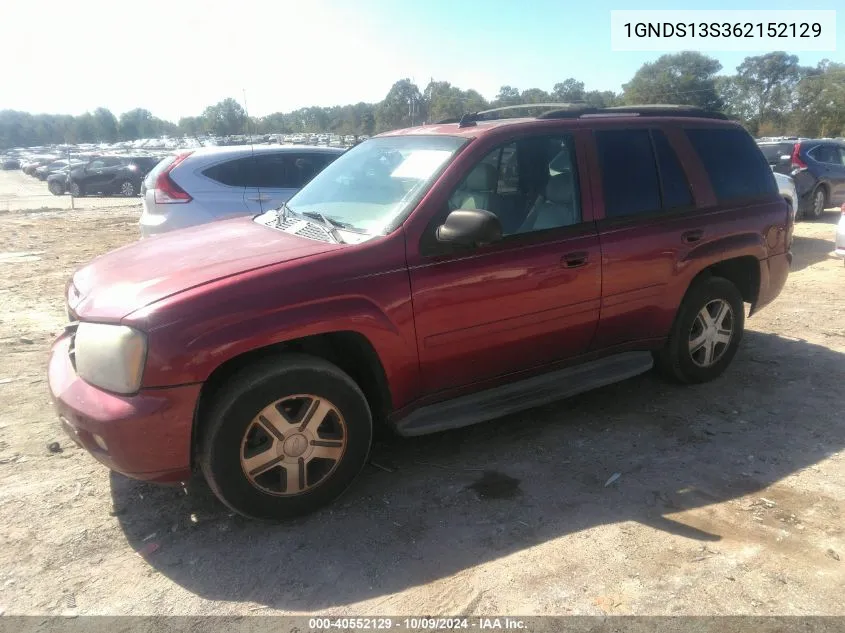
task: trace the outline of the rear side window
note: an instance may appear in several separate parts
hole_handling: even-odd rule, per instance
[[[289,154],[285,156],[285,187],[294,188],[301,188],[317,174],[337,157],[337,155],[316,153],[310,153],[306,154]]]
[[[808,151],[807,154],[818,161],[823,163],[841,165],[839,150],[838,146],[830,145],[820,145]]]
[[[743,129],[712,128],[710,129],[687,129],[686,134],[701,160],[719,202],[764,196],[777,193],[777,186],[769,165],[753,139]]]
[[[660,187],[649,130],[644,129],[635,130],[608,130],[595,132],[605,204],[605,215],[608,219],[655,212],[661,210]]]
[[[205,176],[224,185],[235,187],[246,187],[246,179],[253,161],[252,157],[226,161],[212,166],[206,169],[202,172]]]
[[[652,135],[662,189],[662,207],[667,210],[693,206],[691,190],[685,174],[675,152],[669,142],[663,131],[659,130],[652,130]]]

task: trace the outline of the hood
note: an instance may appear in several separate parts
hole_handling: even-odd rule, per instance
[[[118,320],[139,309],[167,297],[213,281],[259,268],[304,258],[342,247],[341,245],[302,238],[255,222],[250,218],[238,218],[201,225],[141,240],[96,258],[74,275],[68,298],[72,310],[82,319]]]

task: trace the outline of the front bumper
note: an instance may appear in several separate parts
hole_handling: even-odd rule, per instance
[[[137,479],[164,482],[186,481],[191,476],[191,439],[194,413],[200,390],[200,384],[154,389],[143,389],[136,394],[127,396],[109,393],[87,383],[78,377],[68,355],[70,336],[65,333],[54,343],[50,356],[48,374],[49,387],[62,427],[69,436],[99,461],[111,469]]]

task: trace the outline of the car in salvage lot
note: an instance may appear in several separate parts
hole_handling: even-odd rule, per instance
[[[800,139],[796,140],[758,143],[773,171],[793,177],[799,197],[797,211],[798,215],[807,219],[817,219],[821,217],[825,209],[832,206],[838,207],[845,202],[845,143],[830,139]]]
[[[256,146],[245,145],[213,147],[181,152],[164,159],[147,175],[142,187],[143,209],[140,221],[141,233],[144,237],[227,218],[261,213],[271,209],[276,209],[324,168],[342,154],[344,150],[327,148],[276,145]]]
[[[71,169],[68,175],[68,189],[75,198],[93,194],[118,195],[129,197],[138,195],[144,178],[160,160],[156,157],[150,156],[98,156],[84,165],[83,164]]]
[[[222,503],[245,516],[276,519],[303,514],[329,503],[349,486],[366,461],[376,424],[413,436],[485,421],[656,369],[674,382],[699,383],[718,378],[730,365],[743,334],[746,302],[751,316],[775,299],[785,284],[791,260],[793,215],[760,151],[745,130],[715,114],[684,108],[636,106],[602,109],[559,107],[536,117],[500,119],[498,110],[464,117],[458,122],[388,132],[358,145],[330,164],[278,210],[194,227],[127,246],[95,260],[75,273],[67,286],[68,327],[53,345],[48,370],[49,386],[63,429],[104,465],[149,481],[183,481],[199,468]],[[504,155],[517,156],[505,172]]]

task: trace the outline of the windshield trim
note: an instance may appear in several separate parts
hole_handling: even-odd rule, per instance
[[[381,230],[372,232],[363,230],[359,233],[371,236],[386,236],[402,225],[428,193],[444,172],[464,150],[474,138],[452,134],[418,134],[396,135],[388,133],[386,134],[372,137],[352,148],[347,149],[345,153],[363,145],[389,139],[394,140],[401,137],[426,139],[443,138],[454,139],[458,141],[450,157],[434,171],[428,177],[418,191],[406,201],[401,210]],[[287,204],[296,203],[296,198],[302,189],[289,199]],[[303,215],[294,206],[289,206],[290,211],[294,214]],[[359,231],[350,231],[357,234]],[[346,229],[338,228],[342,231]]]

